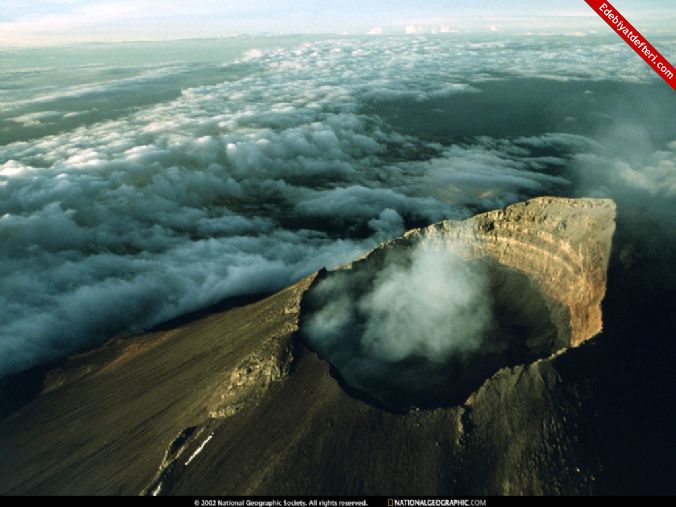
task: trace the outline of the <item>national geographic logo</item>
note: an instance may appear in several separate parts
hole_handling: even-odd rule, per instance
[[[388,499],[387,503],[388,507],[487,507],[487,499],[470,499],[450,498],[442,499],[439,498],[435,499]]]

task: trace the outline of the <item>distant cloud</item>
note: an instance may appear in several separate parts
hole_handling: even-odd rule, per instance
[[[453,30],[450,25],[446,24],[442,24],[438,25],[407,25],[403,28],[406,34],[427,34],[446,33],[450,33],[457,32],[457,30]]]
[[[379,27],[374,27],[369,29],[367,33],[369,35],[383,35],[384,31],[383,32],[383,28],[378,26]]]

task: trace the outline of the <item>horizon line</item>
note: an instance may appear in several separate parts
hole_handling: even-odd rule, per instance
[[[314,33],[308,32],[248,32],[200,37],[186,37],[147,39],[85,39],[47,42],[43,41],[22,41],[10,42],[0,40],[0,49],[11,48],[35,48],[60,47],[89,44],[94,45],[117,44],[147,44],[172,42],[211,41],[227,39],[248,38],[254,38],[333,37],[385,38],[394,37],[432,37],[485,36],[493,38],[506,37],[589,37],[612,38],[613,33],[600,30],[553,32],[543,32],[528,31],[520,32],[504,30],[499,31],[483,30],[455,30],[448,32],[409,33],[404,31],[400,32],[368,33],[362,32],[355,33],[321,32]],[[652,38],[673,37],[676,41],[676,35],[664,31],[650,34]]]

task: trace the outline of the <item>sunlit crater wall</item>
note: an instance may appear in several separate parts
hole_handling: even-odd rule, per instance
[[[544,197],[510,206],[505,209],[481,214],[473,220],[460,222],[443,221],[426,228],[409,231],[405,236],[406,240],[438,242],[462,246],[462,250],[468,258],[488,257],[503,265],[517,270],[527,275],[545,297],[558,335],[557,341],[560,348],[578,345],[602,330],[601,302],[605,294],[607,269],[612,237],[615,227],[615,204],[610,200],[578,200]]]

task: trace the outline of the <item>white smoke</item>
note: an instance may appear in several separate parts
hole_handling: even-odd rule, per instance
[[[487,272],[481,264],[468,262],[457,248],[430,242],[424,242],[404,254],[389,254],[382,268],[376,273],[367,275],[357,272],[347,271],[320,281],[312,293],[322,306],[303,324],[309,340],[318,350],[327,354],[338,367],[344,366],[343,361],[349,361],[350,342],[356,342],[360,356],[378,361],[396,362],[415,357],[443,364],[453,354],[461,355],[479,349],[492,324],[492,303]]]
[[[421,356],[436,362],[444,362],[450,354],[468,352],[479,348],[491,321],[491,300],[486,273],[476,265],[472,265],[452,249],[442,248],[429,243],[425,243],[412,251],[410,265],[404,268],[390,264],[376,276],[372,291],[358,302],[359,309],[368,319],[362,340],[365,352],[390,361],[397,361],[412,356]]]

